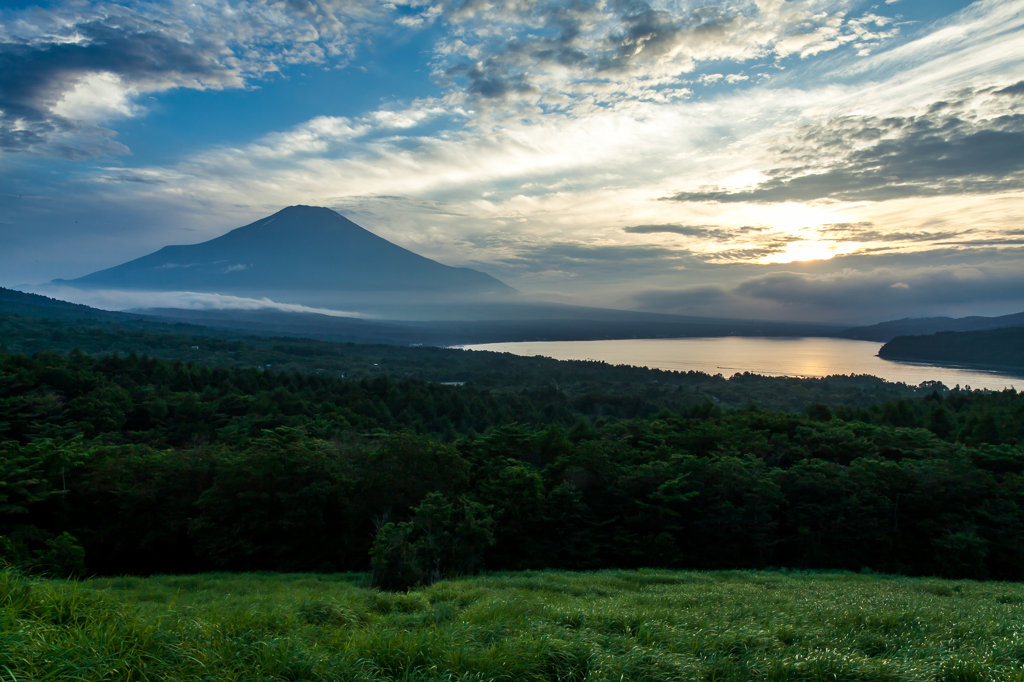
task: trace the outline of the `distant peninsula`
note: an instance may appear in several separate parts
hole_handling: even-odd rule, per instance
[[[970,365],[995,368],[1024,368],[1024,326],[1018,326],[978,331],[952,332],[941,332],[929,335],[899,336],[882,346],[877,354],[884,359],[943,364]]]

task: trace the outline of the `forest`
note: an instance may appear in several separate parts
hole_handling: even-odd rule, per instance
[[[900,397],[922,397],[934,390],[946,390],[940,383],[914,386],[888,382],[873,376],[837,376],[818,379],[771,377],[748,374],[727,377],[696,372],[678,372],[589,361],[560,361],[544,357],[522,357],[510,354],[424,346],[340,343],[289,337],[258,337],[197,326],[80,319],[71,321],[0,313],[0,351],[28,354],[46,350],[66,354],[74,350],[99,358],[114,354],[127,355],[134,352],[161,359],[229,369],[257,369],[262,372],[312,374],[323,377],[358,379],[387,377],[391,380],[411,378],[440,383],[465,383],[502,393],[544,392],[579,401],[576,409],[585,410],[584,403],[601,397],[590,413],[615,409],[617,415],[651,415],[662,409],[685,409],[709,400],[727,408],[753,406],[801,413],[812,402],[861,407]]]
[[[811,403],[795,413],[748,405],[731,409],[697,393],[670,408],[640,397],[594,392],[570,395],[552,385],[515,391],[383,375],[358,378],[164,360],[134,353],[97,357],[74,352],[0,353],[0,530],[6,562],[49,575],[140,575],[212,571],[369,571],[376,586],[395,590],[486,570],[664,567],[700,569],[777,567],[856,570],[980,579],[1020,580],[1024,566],[1024,397],[1012,390],[995,393],[920,387],[922,395],[860,405]]]

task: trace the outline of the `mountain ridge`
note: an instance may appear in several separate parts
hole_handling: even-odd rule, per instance
[[[943,317],[917,318],[904,318],[871,325],[849,328],[837,335],[848,339],[875,341],[886,343],[900,336],[916,336],[933,334],[941,332],[979,331],[1024,325],[1024,312],[995,317],[969,316],[961,318]]]

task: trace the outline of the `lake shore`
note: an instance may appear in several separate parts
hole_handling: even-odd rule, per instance
[[[697,371],[712,375],[721,374],[726,377],[747,372],[769,376],[785,376],[802,378],[868,374],[887,380],[916,386],[929,381],[939,381],[949,388],[956,386],[995,390],[1024,385],[1024,371],[1010,372],[885,360],[877,355],[882,344],[878,342],[819,337],[773,338],[765,337],[730,337],[531,342],[466,345],[464,349],[511,353],[522,356],[545,356],[560,360],[592,360],[617,365],[629,365],[684,372]]]

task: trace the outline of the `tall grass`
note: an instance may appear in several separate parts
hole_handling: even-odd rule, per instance
[[[502,573],[441,583],[399,595],[368,589],[361,575],[212,574],[199,576],[95,579],[76,583],[29,579],[9,571],[0,573],[0,680],[236,680],[240,681],[285,680],[510,680],[699,680],[711,682],[784,681],[943,682],[1024,681],[1024,586],[845,574],[778,572],[679,572],[653,571],[551,572]]]

